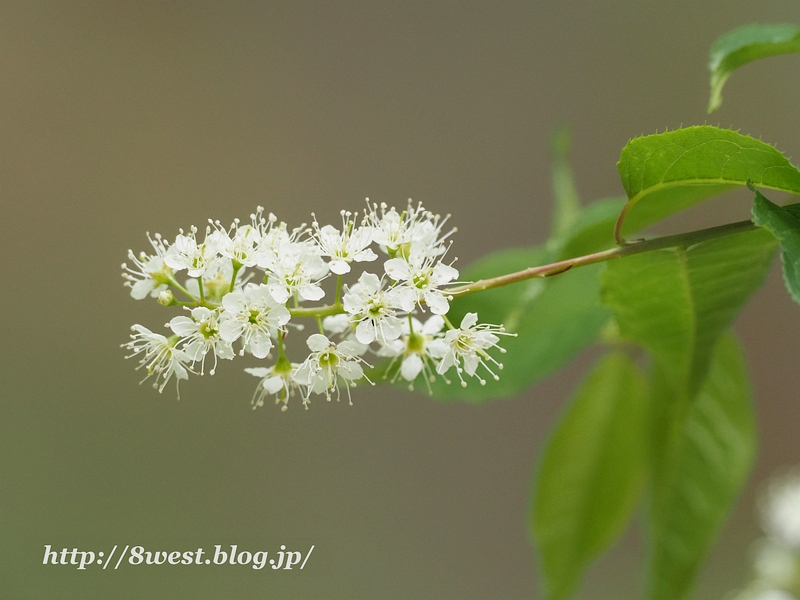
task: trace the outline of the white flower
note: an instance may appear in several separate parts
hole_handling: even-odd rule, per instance
[[[272,347],[271,337],[289,321],[290,313],[284,306],[276,302],[266,286],[249,284],[242,290],[236,290],[226,295],[222,301],[223,312],[221,316],[220,336],[231,344],[241,337],[243,342],[241,354],[248,350],[257,358],[265,358]]]
[[[268,395],[274,395],[276,404],[283,402],[282,411],[287,411],[289,397],[294,395],[299,385],[292,379],[291,374],[299,365],[295,363],[291,363],[283,356],[272,368],[244,368],[245,372],[261,378],[258,385],[252,401],[253,409],[264,405],[264,398]]]
[[[167,285],[174,280],[172,270],[164,262],[164,257],[167,252],[167,247],[159,233],[154,235],[154,240],[148,232],[147,236],[155,254],[149,255],[142,251],[138,257],[129,249],[128,256],[133,263],[131,268],[125,262],[121,266],[124,271],[122,275],[126,280],[125,285],[131,288],[131,296],[135,299],[139,300],[149,296],[158,297],[161,292],[167,290]]]
[[[156,380],[156,387],[161,390],[169,379],[186,379],[199,362],[201,375],[210,352],[214,355],[213,375],[219,358],[232,359],[236,351],[267,359],[277,343],[278,361],[273,367],[246,369],[260,379],[252,405],[261,406],[269,393],[285,411],[289,396],[299,389],[306,406],[312,393],[340,397],[340,386],[353,387],[364,375],[366,352],[391,357],[391,377],[405,379],[412,386],[421,375],[428,384],[455,365],[463,384],[462,371],[475,376],[478,364],[493,372],[487,350],[496,346],[503,328],[477,324],[467,316],[458,331],[443,331],[452,298],[449,291],[459,274],[451,262],[443,264],[452,230],[444,231],[449,215],[443,218],[410,201],[402,211],[368,202],[365,216],[341,210],[341,227],[313,222],[292,229],[259,206],[246,225],[235,219],[228,228],[210,219],[204,234],[195,227],[180,231],[171,244],[157,235],[149,239],[154,253],[130,254],[129,267],[123,263],[123,276],[134,298],[156,297],[163,306],[192,306],[191,314],[176,316],[168,324],[174,334],[167,338],[135,325],[132,341],[125,345]],[[288,327],[304,330],[290,315],[316,318],[321,331],[306,340],[311,354],[300,364],[289,363],[282,346]],[[360,273],[357,283],[343,282],[342,276],[352,272],[355,263],[377,260],[372,244],[378,245],[388,256],[382,273]],[[301,301],[316,302],[326,297],[320,283],[332,273],[337,275],[336,296],[329,306],[300,306]],[[412,317],[419,311],[433,314],[424,325]],[[179,291],[187,298],[175,299]],[[256,276],[259,284],[248,283]]]
[[[773,482],[769,489],[768,494],[762,508],[762,521],[765,532],[774,540],[796,551],[800,551],[800,473],[793,473]]]
[[[206,236],[202,244],[198,244],[196,238],[197,229],[193,226],[188,235],[184,235],[182,230],[166,253],[164,260],[167,265],[176,271],[187,269],[189,277],[198,277],[203,275],[218,255],[220,239],[219,231],[210,232],[210,228],[206,230]]]
[[[131,329],[137,333],[131,335],[132,341],[121,346],[133,352],[125,358],[130,358],[142,354],[137,370],[143,367],[147,369],[147,375],[140,383],[152,376],[156,375],[156,380],[152,385],[161,393],[168,382],[174,374],[176,381],[176,388],[179,396],[178,382],[189,378],[187,364],[190,360],[184,352],[175,347],[179,337],[174,336],[169,339],[162,335],[153,332],[141,325],[136,324]]]
[[[270,292],[277,302],[284,304],[292,295],[297,294],[301,299],[311,301],[320,300],[324,295],[324,290],[316,283],[328,274],[328,266],[316,252],[316,248],[304,242],[285,242],[279,248],[273,262],[269,266],[268,284]]]
[[[198,307],[191,310],[191,318],[184,316],[176,316],[170,321],[169,325],[173,332],[181,338],[180,342],[184,344],[182,350],[193,363],[201,360],[201,375],[204,371],[205,355],[212,350],[215,356],[214,365],[209,374],[214,375],[217,364],[217,357],[225,359],[233,359],[234,355],[232,348],[229,342],[221,338],[217,312],[204,307]]]
[[[378,216],[378,206],[373,204],[367,217],[373,228],[373,240],[392,258],[398,256],[406,256],[412,244],[420,244],[428,249],[428,253],[433,256],[438,256],[444,252],[444,240],[455,231],[455,227],[442,236],[441,231],[449,216],[442,218],[424,209],[420,202],[415,208],[409,200],[406,210],[399,214],[393,207],[387,211],[385,202],[380,205],[381,212]]]
[[[250,215],[252,223],[248,225],[239,225],[239,220],[235,219],[228,231],[224,230],[218,221],[213,223],[219,232],[218,243],[219,255],[237,262],[240,266],[249,267],[256,265],[262,236],[260,223],[262,207],[258,207],[257,213]]]
[[[260,240],[257,249],[256,265],[268,271],[272,270],[282,251],[286,246],[297,242],[301,235],[308,232],[303,226],[296,228],[289,234],[286,223],[282,222],[278,223],[274,214],[270,213],[268,219],[261,219],[259,226]]]
[[[230,259],[220,257],[211,262],[202,277],[205,299],[217,303],[231,290],[231,281],[233,277],[233,266]],[[196,298],[200,297],[198,278],[186,279],[185,286],[186,290]],[[240,270],[234,283],[235,287],[240,287],[249,279],[249,275],[242,278],[242,271]]]
[[[384,263],[385,272],[394,280],[403,284],[396,289],[397,299],[400,307],[407,312],[411,312],[415,306],[424,302],[434,314],[444,315],[448,312],[450,296],[446,296],[438,287],[448,284],[458,276],[458,271],[453,267],[437,262],[436,258],[426,253],[424,246],[413,244],[409,255],[405,258],[393,258]]]
[[[372,242],[372,228],[364,224],[356,228],[354,221],[350,219],[351,213],[342,210],[343,227],[341,232],[331,225],[326,225],[321,228],[317,222],[312,223],[315,229],[314,236],[318,245],[320,255],[331,259],[329,265],[330,271],[338,275],[347,273],[351,270],[349,262],[356,262],[373,261],[378,257],[369,247]]]
[[[344,379],[347,385],[355,385],[354,382],[365,376],[360,363],[365,362],[359,356],[360,349],[357,344],[346,340],[338,344],[334,344],[325,336],[321,334],[313,334],[308,338],[307,343],[311,353],[297,369],[292,376],[295,382],[308,388],[304,404],[307,403],[311,392],[318,394],[325,392],[327,399],[331,400],[331,391],[336,390],[337,402],[339,399],[339,390],[338,377]],[[348,398],[350,397],[348,387]]]
[[[259,237],[256,229],[249,225],[238,227],[233,235],[224,235],[220,236],[221,242],[219,252],[224,257],[234,260],[244,267],[253,267],[256,263],[256,248],[259,241]]]
[[[430,391],[430,382],[435,380],[433,369],[438,361],[447,353],[447,347],[440,333],[444,325],[444,319],[438,315],[433,315],[423,324],[415,318],[411,319],[412,328],[406,320],[402,325],[402,338],[391,342],[377,352],[381,356],[402,357],[400,368],[392,382],[394,382],[399,375],[412,384],[408,387],[413,390],[413,383],[421,372],[425,372],[425,379]]]
[[[796,577],[795,572],[798,566],[796,554],[782,544],[775,544],[763,539],[756,551],[754,562],[754,568],[760,579],[776,586],[791,586]]]
[[[323,328],[327,331],[334,334],[341,334],[351,329],[350,315],[346,314],[338,314],[325,317],[322,322],[323,324]]]
[[[478,377],[481,384],[485,385],[486,381],[476,374],[478,366],[482,365],[492,376],[496,380],[500,379],[487,364],[487,360],[495,364],[499,370],[503,366],[485,352],[490,348],[497,347],[501,353],[506,351],[498,347],[499,337],[495,334],[508,335],[515,335],[505,333],[502,326],[490,325],[485,324],[477,325],[477,313],[467,313],[462,320],[460,328],[448,330],[443,339],[448,348],[437,368],[437,372],[442,375],[454,366],[463,387],[467,386],[461,374],[465,370],[468,375]],[[460,363],[463,359],[463,369]]]
[[[381,279],[374,274],[363,272],[356,284],[350,288],[343,298],[344,309],[351,317],[351,323],[357,323],[355,334],[358,341],[363,344],[369,344],[377,339],[384,344],[399,337],[401,333],[402,320],[395,316],[395,308],[400,308],[396,303],[396,294],[391,290],[383,290]]]

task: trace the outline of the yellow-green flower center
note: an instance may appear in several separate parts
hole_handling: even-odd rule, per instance
[[[199,330],[206,340],[207,339],[214,337],[218,335],[219,331],[210,321],[206,321],[201,324]]]
[[[335,369],[339,362],[339,358],[334,352],[326,351],[319,355],[319,363],[321,367],[328,369]]]
[[[406,339],[406,343],[407,349],[406,353],[409,354],[414,353],[419,354],[423,354],[424,352],[425,337],[419,334],[412,332]]]

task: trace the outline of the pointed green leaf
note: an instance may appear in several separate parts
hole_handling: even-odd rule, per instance
[[[800,220],[800,204],[789,204],[782,207],[782,208]]]
[[[739,28],[722,35],[713,45],[710,52],[709,69],[711,73],[711,94],[708,109],[709,114],[717,109],[722,102],[721,91],[730,74],[736,69],[755,60],[777,55],[800,52],[800,28],[792,24],[760,25],[753,24]]]
[[[652,427],[661,445],[653,449],[657,458],[654,467],[650,527],[650,578],[647,599],[652,600],[680,600],[688,596],[700,566],[745,482],[752,466],[756,448],[756,433],[751,396],[742,351],[731,334],[723,335],[717,345],[707,378],[699,394],[684,416],[671,420],[665,416],[671,414],[676,392],[669,375],[657,367],[652,387],[655,418]]]
[[[617,166],[629,200],[620,218],[622,236],[641,229],[706,199],[732,189],[746,185],[748,180],[760,187],[800,194],[800,172],[775,148],[759,140],[732,131],[709,126],[695,126],[665,133],[646,136],[633,139],[623,149]]]
[[[719,335],[726,329],[749,297],[764,281],[776,245],[774,238],[760,229],[709,240],[686,249],[681,248],[644,253],[609,263],[604,279],[603,300],[615,314],[621,332],[624,337],[643,346],[691,396],[697,391],[705,376],[711,352]]]
[[[750,295],[763,283],[776,243],[764,230],[754,230],[718,238],[689,247],[641,254],[610,263],[604,278],[603,298],[615,314],[622,336],[645,347],[653,360],[651,452],[654,475],[651,512],[651,600],[677,600],[684,598],[742,479],[741,455],[736,453],[740,399],[747,389],[735,366],[717,367],[712,360],[718,341]],[[734,362],[724,343],[720,346],[723,366]],[[725,461],[732,461],[729,474]]]
[[[798,210],[798,204],[791,209],[781,207],[771,202],[756,190],[752,212],[754,223],[770,231],[780,242],[782,250],[781,256],[783,265],[784,282],[789,293],[794,301],[800,303],[800,216],[794,212]]]
[[[602,359],[584,381],[548,443],[539,469],[532,509],[531,530],[541,555],[541,566],[549,600],[566,599],[578,585],[587,564],[613,542],[624,529],[641,495],[646,478],[646,383],[636,366],[625,353],[613,353]]]
[[[569,229],[563,238],[557,260],[563,260],[614,247],[616,243],[614,239],[614,225],[620,212],[625,207],[626,198],[614,198],[595,201],[585,207],[579,217]]]

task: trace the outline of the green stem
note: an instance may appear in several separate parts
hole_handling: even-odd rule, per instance
[[[277,362],[279,362],[286,359],[283,342],[283,332],[279,330],[277,333],[278,351],[278,357]]]
[[[204,284],[203,280],[201,275],[197,277],[199,289],[199,300],[201,305],[205,305]]]
[[[337,280],[334,306],[338,307],[341,306],[340,294],[341,290],[342,282],[342,275],[338,275]]]
[[[325,305],[317,307],[309,307],[291,308],[289,309],[291,317],[322,317],[345,313],[345,312],[342,306],[330,305]]]
[[[194,296],[173,277],[175,276],[170,276],[169,281],[169,285],[174,287],[180,291],[194,302],[197,302],[197,298]]]
[[[446,290],[448,294],[463,295],[503,286],[532,278],[553,276],[567,271],[573,268],[597,263],[645,252],[675,247],[685,247],[716,238],[757,229],[757,226],[750,221],[742,221],[716,227],[648,240],[628,243],[624,246],[565,260],[512,273],[459,286]]]
[[[750,221],[743,221],[706,229],[630,243],[624,246],[531,268],[520,271],[447,289],[446,294],[463,295],[499,287],[534,278],[542,278],[560,274],[574,268],[651,251],[675,247],[687,247],[704,241],[757,229],[757,226]],[[337,298],[334,304],[315,307],[295,307],[289,309],[292,317],[309,317],[316,318],[320,324],[323,317],[346,313],[339,300],[341,275],[337,282]],[[455,329],[454,325],[443,315],[448,328]],[[411,315],[408,315],[410,324]]]
[[[234,290],[236,280],[238,273],[242,266],[238,261],[232,261],[233,272],[229,288],[229,292]]]

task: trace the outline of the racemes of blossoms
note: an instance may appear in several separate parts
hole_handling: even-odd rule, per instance
[[[447,258],[452,230],[444,231],[445,219],[409,202],[404,210],[368,203],[363,217],[342,210],[340,226],[320,225],[315,216],[311,227],[301,225],[292,229],[260,207],[245,224],[237,219],[227,228],[211,219],[203,234],[195,227],[180,231],[171,243],[159,234],[148,236],[152,252],[129,253],[130,262],[123,265],[123,275],[134,299],[155,298],[159,304],[180,311],[167,323],[168,335],[157,334],[141,325],[134,325],[131,341],[123,345],[155,381],[154,386],[160,393],[171,379],[178,383],[193,374],[204,375],[208,361],[214,361],[208,373],[213,376],[220,362],[242,357],[259,366],[248,366],[244,371],[259,378],[252,403],[254,408],[264,405],[268,395],[285,411],[291,398],[298,397],[307,409],[314,397],[339,400],[343,389],[352,405],[350,388],[370,381],[370,370],[379,361],[383,378],[394,382],[401,378],[411,387],[421,376],[430,391],[430,383],[454,370],[462,386],[467,384],[466,375],[486,384],[482,371],[495,379],[502,366],[489,352],[499,350],[500,335],[508,335],[501,325],[479,324],[475,312],[465,315],[457,328],[448,318],[458,271]]]

